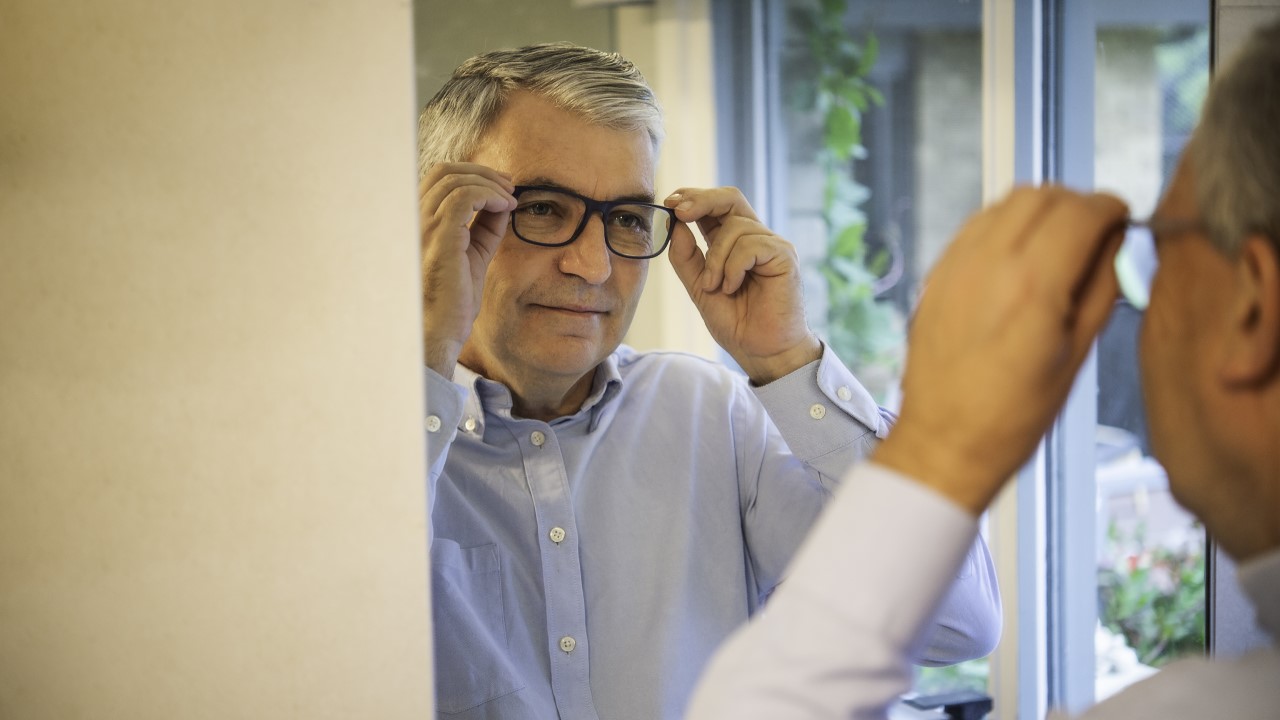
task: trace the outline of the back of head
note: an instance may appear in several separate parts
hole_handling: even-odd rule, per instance
[[[567,110],[579,113],[591,123],[616,130],[648,132],[656,150],[662,139],[662,117],[655,95],[635,66],[617,53],[608,53],[567,43],[549,43],[483,53],[463,63],[426,106],[419,118],[419,175],[434,163],[466,161],[475,151],[480,139],[503,109],[511,91],[533,92]]]
[[[1233,256],[1247,235],[1259,232],[1280,245],[1280,21],[1255,31],[1244,47],[1214,78],[1190,152],[1197,179],[1197,200],[1213,242]]]

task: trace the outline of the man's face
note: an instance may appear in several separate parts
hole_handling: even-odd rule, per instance
[[[531,383],[587,383],[593,368],[619,345],[633,317],[647,272],[647,261],[624,259],[607,251],[601,217],[593,215],[577,240],[564,247],[542,247],[523,242],[509,228],[488,268],[480,312],[460,359],[464,364],[490,378],[503,382],[519,393]],[[515,92],[470,161],[511,174],[516,185],[555,185],[598,200],[653,195],[654,151],[646,131],[622,132],[595,126],[532,93]]]
[[[1229,309],[1230,289],[1235,281],[1233,263],[1226,255],[1212,246],[1203,229],[1194,229],[1202,218],[1195,196],[1195,174],[1193,165],[1184,157],[1152,220],[1160,262],[1151,291],[1151,301],[1143,319],[1140,341],[1143,388],[1153,451],[1168,471],[1172,491],[1181,503],[1202,517],[1213,513],[1216,483],[1222,483],[1223,458],[1219,449],[1230,444],[1230,439],[1220,437],[1222,425],[1214,420],[1231,409],[1224,406],[1217,375]]]

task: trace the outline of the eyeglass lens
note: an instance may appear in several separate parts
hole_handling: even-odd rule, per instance
[[[517,206],[512,215],[513,228],[518,236],[529,242],[545,245],[562,245],[570,242],[582,222],[587,209],[584,201],[577,197],[552,190],[530,189],[520,193]],[[637,258],[651,257],[665,247],[670,233],[669,216],[664,210],[647,204],[617,204],[610,208],[604,221],[606,243],[616,253],[624,257]]]
[[[1158,262],[1153,233],[1148,226],[1137,224],[1132,224],[1127,228],[1125,238],[1115,260],[1115,270],[1122,295],[1135,309],[1144,310],[1149,306],[1152,283],[1158,266]]]

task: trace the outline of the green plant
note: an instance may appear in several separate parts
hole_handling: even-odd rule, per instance
[[[990,670],[990,663],[988,658],[980,658],[948,666],[918,668],[913,690],[921,695],[928,695],[967,690],[987,693]]]
[[[1203,547],[1198,544],[1173,548],[1159,547],[1145,548],[1144,528],[1139,526],[1132,538],[1125,538],[1113,522],[1108,529],[1108,542],[1114,551],[1108,556],[1120,558],[1116,564],[1099,568],[1098,583],[1100,621],[1107,628],[1124,636],[1143,664],[1159,667],[1176,658],[1190,654],[1203,654],[1206,645],[1205,598],[1205,557]]]
[[[798,86],[797,106],[820,117],[822,143],[816,160],[824,172],[823,217],[827,232],[827,247],[818,268],[828,287],[827,339],[837,354],[856,369],[878,368],[896,376],[901,359],[904,335],[901,315],[891,303],[877,301],[884,275],[890,269],[892,254],[884,249],[871,254],[866,243],[867,219],[861,207],[870,196],[869,189],[856,180],[853,161],[866,158],[867,152],[862,142],[862,119],[873,104],[883,104],[883,96],[867,79],[879,53],[875,34],[868,33],[861,41],[852,37],[844,23],[848,0],[820,0],[798,6],[793,13],[793,22],[805,40],[807,54],[797,60],[802,66],[794,75],[807,80]]]

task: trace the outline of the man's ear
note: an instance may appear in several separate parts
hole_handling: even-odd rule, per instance
[[[1223,380],[1231,386],[1246,387],[1265,384],[1280,376],[1280,251],[1265,235],[1253,234],[1244,241],[1236,262],[1236,285],[1230,310],[1226,352],[1221,368]]]

